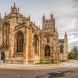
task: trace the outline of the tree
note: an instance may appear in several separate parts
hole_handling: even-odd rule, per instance
[[[78,50],[76,45],[71,51],[68,56],[69,59],[77,59],[78,55]]]

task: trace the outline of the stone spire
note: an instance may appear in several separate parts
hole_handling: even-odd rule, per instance
[[[14,1],[14,5],[13,8],[16,8],[16,5]]]
[[[64,49],[63,56],[64,54],[63,60],[66,61],[67,61],[68,57],[68,42],[67,33],[65,31],[64,40]]]

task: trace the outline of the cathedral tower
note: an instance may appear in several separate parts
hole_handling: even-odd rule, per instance
[[[51,13],[50,18],[46,18],[44,14],[43,19],[43,24],[42,29],[47,31],[51,31],[55,32],[55,18],[53,17],[53,13],[52,15]]]

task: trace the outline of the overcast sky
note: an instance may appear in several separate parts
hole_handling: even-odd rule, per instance
[[[64,32],[67,32],[69,40],[69,47],[76,46],[78,46],[78,0],[4,0],[0,0],[0,12],[2,13],[2,17],[6,11],[8,15],[9,11],[10,11],[10,7],[13,3],[15,1],[17,6],[18,7],[20,8],[20,12],[24,14],[22,15],[29,16],[29,15],[33,18],[31,19],[37,23],[35,24],[40,24],[41,26],[42,21],[42,17],[44,13],[47,17],[48,16],[52,13],[53,13],[56,20],[56,26],[58,30],[59,34],[60,32],[60,37],[64,38],[62,37],[64,36]]]

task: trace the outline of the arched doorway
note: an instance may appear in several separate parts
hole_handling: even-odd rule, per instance
[[[23,52],[24,46],[24,34],[20,31],[19,30],[16,34],[16,52],[19,53]]]
[[[4,64],[5,60],[5,53],[3,52],[1,52],[1,59],[3,62]]]
[[[50,55],[50,47],[51,46],[47,45],[45,47],[45,57],[49,57]]]

